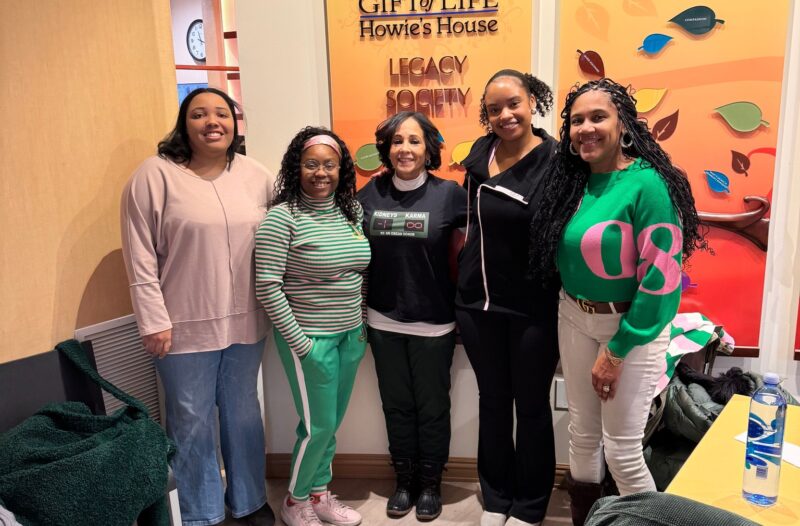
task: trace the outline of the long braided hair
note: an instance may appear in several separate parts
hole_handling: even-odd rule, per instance
[[[689,258],[696,248],[708,249],[701,228],[690,186],[685,174],[672,164],[670,157],[656,142],[649,131],[646,122],[638,119],[635,99],[626,88],[610,79],[605,78],[588,82],[569,91],[561,116],[563,122],[560,131],[560,143],[549,167],[540,205],[531,223],[530,236],[530,271],[546,282],[552,281],[556,274],[556,259],[558,247],[565,226],[578,208],[590,175],[589,164],[570,152],[570,120],[572,106],[578,97],[591,90],[598,90],[606,93],[617,110],[619,119],[631,140],[631,146],[622,148],[622,153],[629,158],[641,157],[646,165],[652,166],[666,183],[673,206],[679,218],[683,234],[683,253],[684,261]]]
[[[302,189],[301,184],[301,167],[300,162],[304,144],[308,139],[317,135],[328,135],[338,142],[342,155],[340,160],[339,181],[335,191],[334,201],[349,222],[353,224],[357,223],[357,211],[360,206],[355,197],[355,189],[356,179],[354,163],[345,143],[333,132],[324,128],[314,127],[306,127],[299,131],[289,145],[281,163],[281,167],[275,182],[275,196],[271,204],[272,207],[286,201],[293,212],[299,204]]]

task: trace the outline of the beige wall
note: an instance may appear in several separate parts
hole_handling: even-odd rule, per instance
[[[59,341],[71,337],[75,328],[131,313],[120,250],[118,204],[122,186],[136,165],[153,152],[156,144],[169,128],[177,108],[169,3],[156,0],[38,0],[34,2],[4,2],[0,11],[0,111],[4,128],[0,136],[2,167],[0,179],[0,341],[0,363],[47,351]]]

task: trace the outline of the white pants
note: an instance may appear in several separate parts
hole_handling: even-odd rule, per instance
[[[662,372],[670,333],[668,325],[656,339],[646,345],[634,347],[625,358],[614,399],[602,403],[592,386],[591,371],[603,343],[607,343],[618,330],[621,314],[589,314],[582,311],[575,301],[565,296],[562,290],[559,308],[559,347],[570,413],[570,469],[572,477],[577,481],[597,483],[602,481],[605,475],[603,456],[622,495],[645,491],[655,491],[656,487],[644,460],[642,442],[654,390]]]

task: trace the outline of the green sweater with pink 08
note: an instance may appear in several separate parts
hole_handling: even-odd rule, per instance
[[[576,298],[601,302],[631,302],[629,310],[621,315],[619,328],[608,344],[609,350],[616,356],[623,358],[636,346],[647,344],[658,336],[677,313],[681,295],[682,229],[665,181],[648,162],[638,158],[626,168],[608,173],[591,174],[578,209],[565,227],[558,248],[557,263],[565,292]]]

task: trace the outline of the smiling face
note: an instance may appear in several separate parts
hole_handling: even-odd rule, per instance
[[[495,78],[486,88],[484,98],[487,114],[487,118],[493,132],[503,141],[513,141],[521,139],[531,134],[532,108],[536,107],[534,96],[528,94],[518,78],[507,76]]]
[[[582,159],[588,163],[592,173],[607,173],[621,168],[623,157],[620,139],[623,132],[623,127],[619,117],[618,111],[608,94],[600,90],[590,90],[574,99],[569,118],[570,127],[569,135],[572,146]]]
[[[225,157],[227,151],[234,139],[234,116],[225,100],[217,94],[205,92],[197,95],[191,101],[186,116],[186,125],[189,144],[194,155],[209,157]]]
[[[401,179],[408,180],[416,178],[425,167],[427,156],[423,130],[415,118],[408,118],[398,126],[392,138],[389,153],[389,158],[396,175]]]
[[[335,192],[339,181],[339,171],[340,159],[337,153],[329,146],[322,144],[316,144],[304,150],[301,155],[300,167],[301,173],[301,187],[303,192],[311,198],[319,199],[328,197]]]

